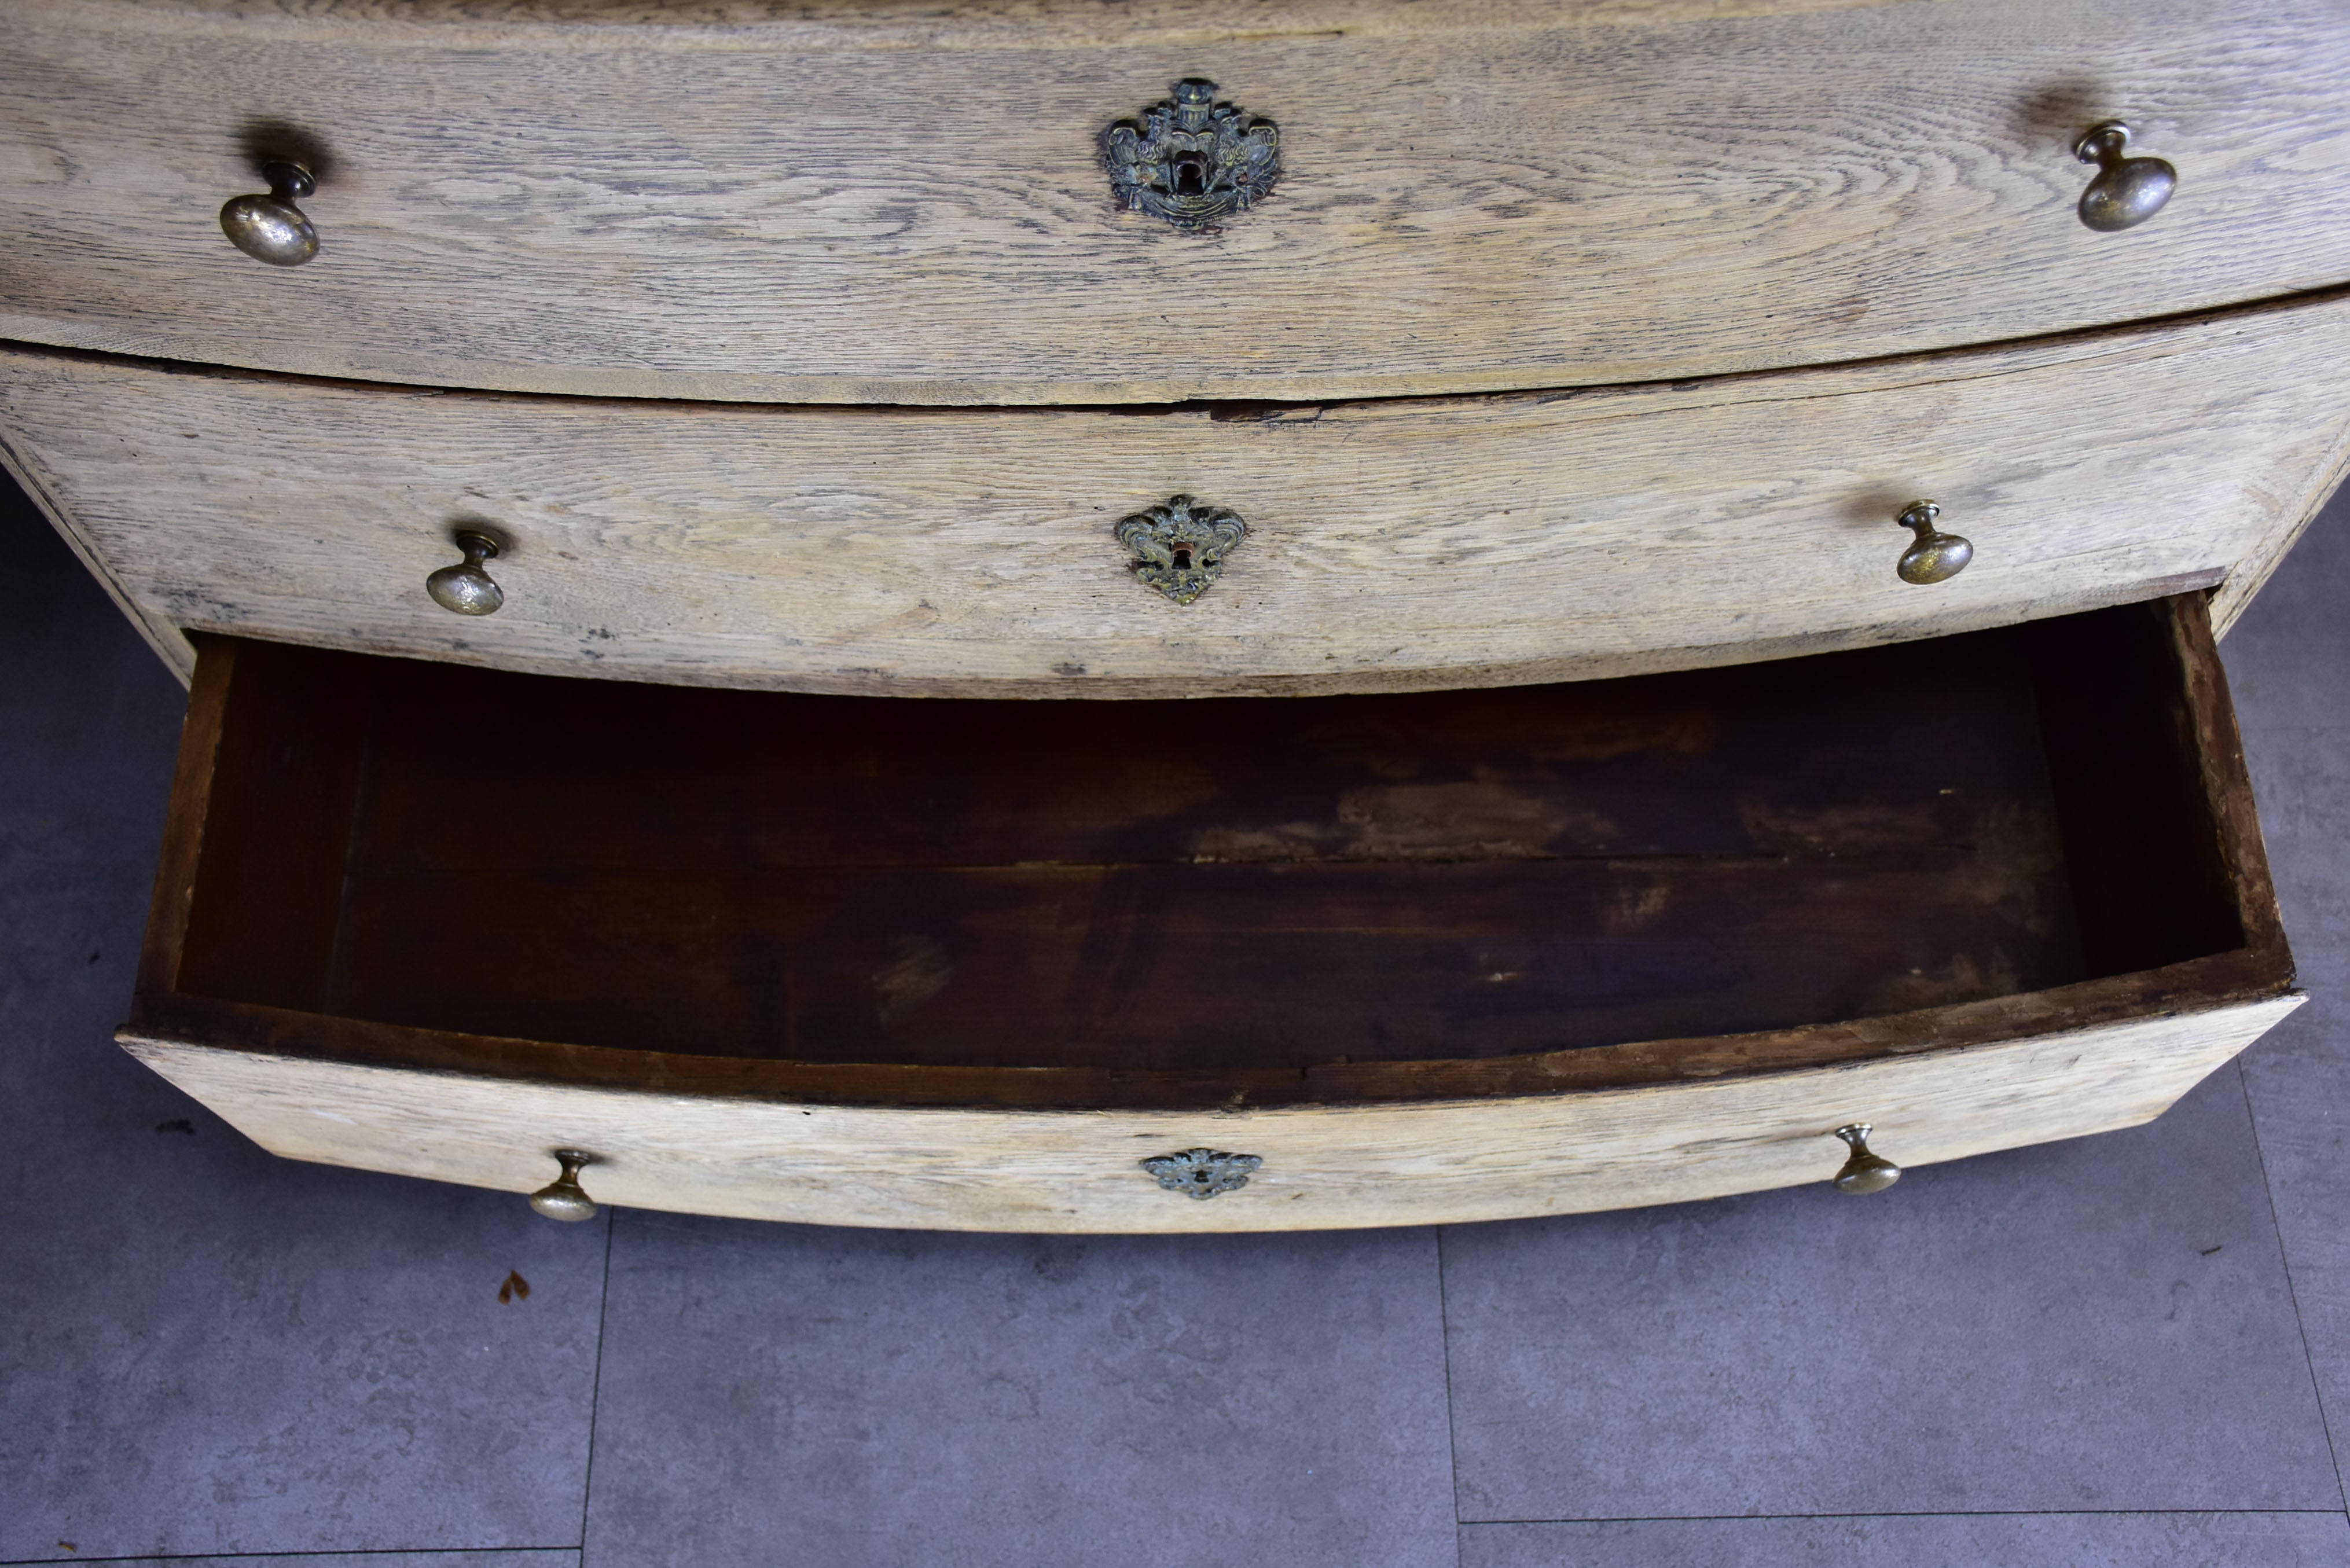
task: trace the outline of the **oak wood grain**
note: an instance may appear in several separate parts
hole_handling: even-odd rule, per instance
[[[2215,636],[2223,638],[2240,618],[2256,594],[2282,566],[2285,558],[2350,470],[2350,426],[2344,427],[2335,451],[2309,472],[2304,496],[2297,507],[2289,502],[2282,509],[2287,515],[2299,512],[2300,523],[2268,535],[2252,554],[2240,562],[2212,596],[2211,614]]]
[[[225,643],[207,664],[204,680],[191,682],[190,700],[183,721],[140,961],[138,985],[140,994],[167,994],[177,989],[213,803],[213,788],[229,692],[234,682],[236,649]]]
[[[561,674],[880,694],[1144,697],[1452,687],[1626,674],[1943,634],[2218,583],[2272,551],[2321,500],[2350,421],[2350,299],[2337,294],[2166,324],[1855,366],[1583,392],[1318,405],[1209,405],[1146,411],[822,409],[461,394],[200,371],[20,349],[0,350],[0,418],[15,453],[164,639],[188,628]],[[1112,531],[1118,517],[1180,491],[1241,512],[1251,532],[1205,597],[1180,607],[1136,582]],[[505,608],[479,620],[439,610],[422,590],[461,524],[502,533]],[[1962,576],[1928,588],[1898,581],[1899,507],[1929,495],[1979,554]]]
[[[1600,26],[1791,16],[1883,5],[1887,0],[1449,0],[1441,5],[1395,0],[1165,0],[1145,8],[1113,0],[130,0],[140,7],[139,25],[161,36],[202,33],[229,23],[276,37],[347,36],[387,45],[452,42],[489,48],[531,39],[547,47],[610,47],[615,30],[659,47],[724,51],[743,47],[735,31],[755,27],[761,40],[816,51],[845,47],[950,50],[1078,46],[1117,47],[1344,34],[1372,36],[1441,35],[1467,28]],[[431,25],[430,34],[389,29],[386,24]]]
[[[567,681],[212,639],[198,689],[216,734],[191,727],[189,758],[212,773],[169,991],[417,1028],[816,1063],[1305,1075],[1326,1063],[1498,1057],[1910,1012],[2279,945],[2234,842],[2258,836],[2215,815],[2241,770],[2190,739],[2225,698],[2191,689],[2182,658],[2200,621],[2170,601],[1920,645],[1608,683],[1270,703],[910,703]],[[452,744],[484,714],[499,715],[493,743]]]
[[[273,1153],[524,1193],[554,1178],[553,1147],[584,1147],[598,1156],[583,1183],[602,1202],[813,1223],[1029,1232],[1275,1231],[1468,1221],[1671,1202],[1828,1180],[1846,1151],[1829,1134],[1847,1121],[1871,1122],[1879,1153],[1915,1166],[2147,1121],[2300,1003],[2291,994],[1996,1044],[1727,1080],[1474,1102],[1181,1112],[1061,1112],[808,1105],[416,1073],[381,1066],[234,1051],[126,1033],[131,1052]],[[1265,1163],[1243,1190],[1204,1201],[1158,1189],[1137,1161],[1195,1147],[1259,1155]]]
[[[537,833],[535,812],[500,813],[500,832],[427,835],[410,785],[379,775],[358,784],[388,815],[344,836],[332,792],[297,788],[305,727],[287,698],[340,672],[354,709],[383,711],[368,689],[377,675],[420,692],[468,681],[548,684],[226,640],[208,641],[185,733],[132,1034],[270,1054],[304,1054],[427,1072],[816,1103],[1169,1109],[1502,1097],[1731,1076],[1989,1044],[2282,995],[2293,978],[2226,689],[2200,596],[2185,596],[2027,628],[2069,881],[2093,950],[2131,973],[1796,1028],[1472,1058],[1141,1070],[1112,1064],[1005,1069],[913,1058],[835,1064],[695,1054],[763,1044],[698,1033],[690,1053],[500,1037],[323,1013],[330,974],[315,969],[294,1008],[255,1002],[252,953],[269,992],[283,992],[267,933],[312,919],[301,892],[281,899],[273,847],[284,835],[346,842],[359,879],[388,865],[524,867],[556,859],[669,865],[795,857],[791,826],[762,830],[754,817],[790,819],[807,805],[821,817],[830,759],[815,759],[798,780],[771,777],[756,808],[719,771],[707,800],[695,790],[712,759],[679,754],[682,777],[663,784],[641,761],[609,777],[584,778],[577,745],[552,757],[571,793],[641,794],[654,821],[639,830],[565,812],[567,828]],[[586,706],[603,705],[607,722],[649,702],[754,747],[788,747],[800,732],[713,716],[715,702],[806,706],[806,699],[724,697],[583,682],[548,707],[552,719],[598,727]],[[1603,722],[1567,748],[1603,762],[1623,745],[1659,745],[1684,758],[1712,744],[1671,701],[1648,701],[1649,725]],[[1121,786],[1046,829],[1074,846],[1096,840],[1121,813],[1151,816],[1149,794]],[[1906,769],[1937,775],[1951,764],[1914,736],[1847,765],[1900,794]],[[196,903],[216,930],[244,921],[264,944],[246,956],[186,950]],[[888,822],[887,784],[871,824],[843,826],[919,856],[923,837]],[[1588,713],[1661,685],[1648,680],[1567,691]],[[1666,791],[1662,815],[1708,840],[1700,793]],[[430,758],[440,730],[411,721],[388,743],[414,759]],[[1814,819],[1811,850],[1835,857],[1863,847],[1851,830],[1823,836]],[[1469,695],[1402,703],[1440,706],[1473,722],[1494,700]],[[2067,799],[2097,807],[2111,823],[2084,836]],[[1115,732],[1144,711],[1114,704],[1087,711]],[[224,794],[213,787],[224,747],[244,784]],[[1492,759],[1506,765],[1513,725],[1488,726]],[[1355,764],[1392,769],[1400,755],[1370,744]],[[359,728],[336,725],[343,747],[383,751]],[[996,755],[975,764],[1016,778],[1023,758]],[[881,704],[917,733],[924,708]],[[869,753],[847,759],[847,773],[889,772]],[[347,888],[344,867],[325,864],[312,880]],[[550,791],[510,777],[501,789],[545,799]],[[1856,659],[1783,665],[1797,677]],[[470,794],[453,790],[442,815],[465,815]],[[1048,796],[1034,809],[1057,820],[1066,803]],[[1979,680],[1982,660],[1965,660],[1958,682]],[[530,992],[528,962],[504,981]]]
[[[1044,704],[912,703],[561,681],[249,643],[224,644],[238,670],[181,990],[328,1013],[469,1032],[802,1060],[1203,1071],[1443,1055],[1488,1056],[1861,1016],[2065,983],[2085,972],[2052,793],[2105,796],[2095,766],[2051,784],[2025,638],[2010,629],[1949,643],[1601,684],[1278,702]],[[2178,941],[2106,954],[2107,971],[2149,967],[2241,941],[2223,891],[2178,874],[2176,824],[2139,834],[2135,895],[2181,909]],[[2108,681],[2091,733],[2147,736],[2138,794],[2201,794],[2149,679]],[[451,715],[501,714],[493,746],[451,748]],[[2104,641],[2151,642],[2160,628],[2133,606]],[[331,945],[331,973],[300,956]]]
[[[813,1222],[1051,1231],[1272,1230],[1482,1219],[1676,1200],[1825,1179],[1842,1153],[1825,1136],[1846,1120],[1871,1120],[1887,1152],[1911,1165],[2142,1121],[2298,1003],[2203,601],[2189,597],[2029,629],[2049,725],[2108,731],[2106,743],[2050,753],[2057,790],[2111,798],[2133,846],[2066,836],[2077,893],[2115,872],[2116,847],[2137,860],[2211,860],[2222,879],[2207,892],[2124,888],[2138,899],[2222,906],[2224,930],[2196,914],[2118,957],[2160,967],[2032,992],[1795,1029],[1470,1060],[1232,1066],[1204,1072],[754,1060],[467,1035],[188,994],[185,965],[152,962],[124,1044],[277,1153],[516,1190],[541,1184],[555,1146],[595,1150],[588,1188],[607,1201]],[[170,875],[214,884],[266,847],[246,817],[288,796],[265,776],[206,801],[190,781],[226,752],[233,770],[277,753],[301,671],[348,659],[217,643],[201,668],[171,829]],[[1246,1191],[1202,1204],[1166,1194],[1140,1178],[1135,1160],[1191,1146],[1258,1154],[1268,1165]],[[414,834],[360,829],[352,852],[378,861]],[[2245,944],[2163,964],[2163,942]],[[276,816],[289,833],[334,805],[313,799]],[[606,690],[607,697],[692,705],[707,698]],[[610,848],[624,859],[646,859],[644,836],[619,835]],[[188,927],[172,924],[161,888],[157,939],[167,949]],[[546,857],[525,836],[505,859]],[[245,708],[236,690],[255,681],[263,706]],[[419,842],[428,862],[452,863],[448,849]],[[686,825],[688,853],[709,831]]]
[[[1428,394],[1677,378],[1984,343],[2276,296],[2350,280],[2350,140],[2338,112],[2350,16],[2326,0],[1969,0],[1964,4],[1463,4],[849,5],[182,4],[156,0],[19,0],[0,11],[0,206],[15,241],[0,263],[0,336],[64,346],[361,379],[575,393],[822,402],[1047,403]],[[1285,173],[1275,197],[1214,236],[1186,236],[1111,204],[1094,136],[1197,74],[1283,127]],[[2093,234],[2072,213],[2088,173],[2069,149],[2089,124],[2118,116],[2181,171],[2171,208],[2127,234]],[[286,151],[320,162],[318,260],[284,272],[238,255],[213,214]]]
[[[40,477],[12,450],[5,429],[0,427],[0,469],[46,520],[121,612],[136,632],[154,650],[167,668],[185,684],[192,673],[188,643],[176,630],[156,619],[138,604],[103,560],[94,554],[43,486]]]
[[[2292,992],[2291,951],[2281,944],[2215,954],[2137,973],[1866,1018],[1747,1033],[1642,1041],[1512,1056],[1323,1062],[1301,1071],[1293,1066],[1142,1071],[1102,1066],[1005,1067],[886,1062],[833,1064],[706,1054],[678,1049],[644,1051],[438,1030],[229,1001],[179,992],[138,994],[122,1034],[229,1050],[473,1077],[834,1105],[1092,1111],[1106,1108],[1195,1110],[1493,1099],[1729,1078],[1973,1046],[2275,998]]]

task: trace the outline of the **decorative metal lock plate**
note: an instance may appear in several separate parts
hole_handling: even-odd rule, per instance
[[[1216,85],[1190,78],[1174,84],[1170,98],[1146,109],[1139,119],[1117,120],[1101,132],[1100,148],[1116,198],[1126,209],[1153,213],[1185,233],[1212,232],[1222,219],[1247,209],[1271,193],[1280,173],[1279,132],[1274,123],[1248,115],[1231,103],[1215,104]]]
[[[1192,604],[1220,576],[1225,556],[1241,544],[1248,530],[1241,516],[1228,509],[1205,505],[1188,496],[1176,494],[1167,502],[1119,520],[1115,535],[1134,558],[1133,568],[1138,579],[1181,605]]]
[[[1194,1199],[1204,1199],[1247,1186],[1250,1175],[1263,1165],[1262,1157],[1209,1150],[1203,1147],[1139,1161],[1141,1168],[1153,1176],[1163,1189],[1181,1192]]]

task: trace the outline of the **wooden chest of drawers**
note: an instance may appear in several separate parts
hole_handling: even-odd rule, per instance
[[[2145,1120],[2296,1003],[2213,643],[2340,478],[2350,443],[2350,150],[2337,130],[2350,19],[2328,5],[1029,5],[709,11],[590,0],[508,5],[34,0],[0,17],[0,199],[25,236],[0,285],[0,452],[194,692],[130,1048],[276,1151],[527,1191],[569,1164],[598,1199],[828,1222],[1059,1230],[1292,1229],[1538,1214],[1887,1174],[1847,1146],[1921,1162]]]

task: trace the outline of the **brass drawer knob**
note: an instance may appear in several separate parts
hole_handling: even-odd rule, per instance
[[[502,554],[497,540],[476,530],[460,530],[454,534],[454,542],[465,556],[462,564],[444,566],[432,573],[426,579],[427,591],[440,607],[461,615],[484,616],[494,613],[504,605],[504,592],[485,569],[485,563]]]
[[[538,1213],[552,1220],[578,1222],[594,1218],[598,1208],[584,1190],[577,1179],[579,1171],[594,1160],[591,1155],[574,1149],[558,1149],[552,1152],[561,1169],[556,1180],[529,1195],[530,1205]]]
[[[2084,192],[2078,205],[2079,219],[2090,229],[2101,232],[2116,232],[2136,226],[2161,210],[2177,188],[2177,173],[2172,165],[2158,158],[2125,156],[2131,136],[2128,126],[2118,120],[2107,120],[2094,127],[2075,143],[2075,155],[2082,162],[2098,165],[2099,171]]]
[[[1902,1175],[1899,1166],[1870,1151],[1866,1139],[1874,1128],[1868,1124],[1850,1124],[1836,1129],[1835,1135],[1848,1146],[1852,1153],[1832,1180],[1836,1189],[1848,1194],[1866,1194],[1880,1191],[1895,1184]]]
[[[296,267],[316,256],[320,245],[316,229],[296,202],[313,194],[317,184],[310,169],[298,162],[274,160],[265,164],[263,172],[272,188],[270,193],[242,195],[228,201],[220,211],[219,220],[225,235],[244,253],[271,265]]]
[[[1280,174],[1279,133],[1274,123],[1244,113],[1233,105],[1215,103],[1216,84],[1189,78],[1174,83],[1170,98],[1146,109],[1139,119],[1117,120],[1100,132],[1099,148],[1116,197],[1122,208],[1151,213],[1185,233],[1212,232],[1222,219],[1242,212],[1270,194]]]
[[[1928,499],[1911,502],[1898,516],[1898,524],[1914,530],[1916,540],[1901,554],[1896,569],[1901,580],[1915,585],[1930,585],[1947,581],[1963,570],[1971,560],[1974,546],[1965,538],[1939,531],[1934,525],[1941,511],[1938,504]]]
[[[1147,1158],[1138,1163],[1165,1189],[1180,1192],[1194,1199],[1206,1199],[1247,1187],[1250,1176],[1263,1165],[1262,1157],[1196,1147],[1173,1155]]]

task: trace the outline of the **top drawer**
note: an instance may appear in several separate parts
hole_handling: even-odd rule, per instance
[[[1829,6],[1787,0],[1734,17],[1672,18],[1714,6],[1230,0],[911,10],[873,4],[671,25],[618,0],[486,7],[16,0],[0,17],[0,212],[20,241],[0,269],[0,337],[337,377],[531,390],[766,400],[1029,403],[1442,393],[1690,376],[1991,341],[2262,297],[2350,278],[2350,148],[2337,109],[2350,59],[2350,15],[2340,6],[2200,0]],[[1283,171],[1274,194],[1212,234],[1191,234],[1114,202],[1095,139],[1188,76],[1212,79],[1243,110],[1277,122]],[[261,160],[296,152],[318,162],[317,260],[285,271],[238,255],[214,219],[224,199],[257,189]],[[2072,143],[2110,117],[2179,171],[2179,192],[2157,218],[2123,234],[2090,232],[2073,212],[2087,177]]]

